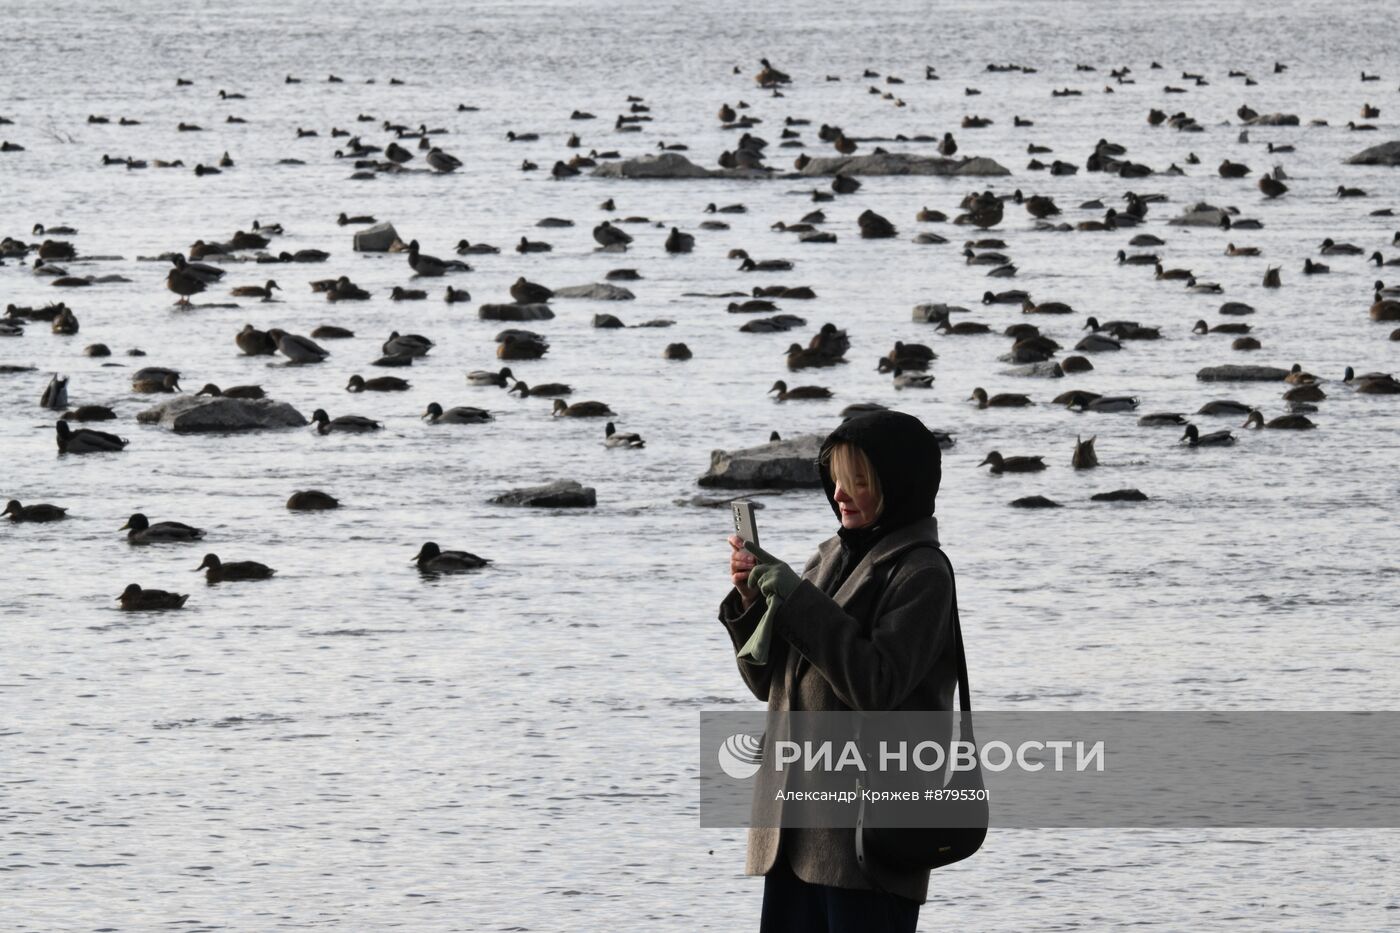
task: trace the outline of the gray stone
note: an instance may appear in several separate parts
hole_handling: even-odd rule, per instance
[[[1013,500],[1010,504],[1012,507],[1021,508],[1038,509],[1043,508],[1058,508],[1062,506],[1058,503],[1041,495],[1032,495]]]
[[[1000,371],[1004,375],[1028,377],[1061,378],[1064,373],[1059,363],[1053,360],[1046,360],[1011,369]]]
[[[1006,176],[1012,174],[1009,170],[990,158],[976,157],[957,159],[898,152],[885,152],[876,154],[814,158],[800,171],[803,176],[856,175],[878,176],[899,175],[971,176]]]
[[[1148,501],[1148,497],[1137,488],[1124,488],[1107,492],[1097,493],[1091,496],[1091,501],[1104,501],[1115,502],[1119,501],[1132,502]]]
[[[573,299],[583,299],[607,301],[618,301],[633,300],[636,295],[626,288],[606,283],[594,283],[575,286],[568,286],[554,289],[554,298]]]
[[[1301,124],[1298,115],[1277,113],[1262,114],[1248,120],[1244,121],[1245,125],[1254,126],[1297,126]]]
[[[625,325],[619,318],[614,315],[607,313],[599,313],[594,315],[592,322],[592,326],[596,328],[623,328]]]
[[[1200,381],[1214,382],[1219,381],[1283,381],[1290,373],[1289,369],[1259,365],[1227,364],[1210,367],[1206,367],[1198,371],[1196,378]]]
[[[1179,226],[1203,226],[1218,227],[1227,212],[1204,202],[1199,202],[1185,210],[1181,215],[1168,221],[1168,225]]]
[[[144,424],[158,424],[179,433],[222,433],[303,427],[308,424],[306,418],[290,404],[269,399],[241,399],[225,397],[204,397],[191,395],[174,398],[137,414],[137,421]]]
[[[484,320],[507,321],[517,322],[553,319],[555,315],[548,305],[543,303],[529,304],[508,303],[500,304],[488,304],[480,305],[478,311],[479,319]]]
[[[1400,139],[1370,147],[1347,159],[1347,164],[1393,166],[1400,165]]]
[[[591,487],[586,487],[574,480],[557,480],[544,485],[513,489],[492,498],[491,503],[504,505],[549,508],[596,507],[596,490]]]
[[[399,236],[391,223],[384,222],[356,231],[353,239],[355,251],[364,252],[388,252],[395,242],[399,241]]]
[[[687,498],[678,498],[673,500],[674,505],[701,508],[728,508],[732,502],[744,499],[744,495],[729,497],[722,497],[698,495]],[[761,502],[753,501],[754,509],[762,509],[766,506]]]
[[[605,178],[650,179],[714,178],[759,178],[768,177],[768,173],[757,169],[707,169],[695,164],[678,152],[665,152],[657,154],[603,163],[593,169],[591,176]]]
[[[824,438],[820,435],[802,435],[754,447],[731,451],[712,450],[710,469],[698,479],[698,485],[706,487],[743,488],[820,488],[821,484],[815,460]]]

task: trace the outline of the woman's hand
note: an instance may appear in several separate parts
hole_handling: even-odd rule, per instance
[[[733,584],[740,595],[744,609],[748,609],[753,602],[759,598],[759,593],[748,585],[749,572],[756,564],[757,558],[743,548],[744,540],[737,535],[732,535],[727,539],[731,547],[730,564],[730,573]]]

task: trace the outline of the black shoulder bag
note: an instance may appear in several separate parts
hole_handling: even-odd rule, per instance
[[[900,828],[867,825],[875,808],[892,805],[861,800],[855,824],[855,845],[858,864],[877,889],[884,890],[871,873],[871,864],[901,871],[932,870],[974,855],[984,842],[989,821],[989,811],[980,759],[975,757],[976,766],[970,770],[954,771],[944,789],[960,791],[972,799],[959,801],[956,805],[968,826]],[[958,738],[976,745],[972,727],[969,678],[957,606],[956,588],[951,563],[940,548],[935,548],[947,564],[952,585],[951,612],[953,647],[957,664],[960,710]],[[879,789],[872,782],[867,782],[871,790]],[[857,728],[856,742],[861,738]]]

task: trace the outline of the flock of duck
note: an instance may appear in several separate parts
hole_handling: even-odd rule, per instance
[[[428,280],[443,280],[446,304],[472,300],[468,289],[448,283],[471,272],[475,258],[500,253],[499,247],[461,239],[454,248],[459,259],[426,253],[416,239],[388,247],[401,256],[404,283],[381,295],[340,274],[289,284],[299,266],[318,266],[334,258],[333,250],[277,248],[282,224],[256,221],[225,239],[202,239],[159,258],[169,264],[164,286],[183,309],[215,294],[275,305],[285,288],[274,278],[232,285],[228,274],[245,262],[286,267],[276,274],[293,289],[307,286],[330,303],[387,300],[394,303],[432,301]],[[1060,233],[1131,233],[1115,263],[1198,294],[1222,294],[1220,284],[1198,277],[1190,268],[1169,268],[1156,250],[1168,244],[1159,234],[1138,230],[1163,209],[1164,195],[1126,189],[1122,207],[1107,207],[1100,199],[1074,205],[1092,216],[1071,224],[1053,197],[1014,192],[972,191],[950,213],[928,208],[911,211],[916,242],[930,246],[951,242],[936,230],[943,223],[974,231],[962,239],[963,266],[1001,283],[1018,275],[1006,232],[1020,209],[1033,229]],[[1168,327],[1080,314],[1068,303],[1034,295],[1023,289],[984,289],[980,303],[1022,311],[1023,318],[999,331],[1015,374],[1057,378],[1094,370],[1092,357],[1172,335]],[[1239,442],[1234,430],[1304,430],[1315,428],[1329,394],[1400,395],[1395,376],[1347,368],[1338,380],[1317,376],[1295,363],[1286,374],[1237,377],[1278,381],[1287,413],[1269,418],[1256,407],[1232,399],[1206,399],[1197,411],[1155,411],[1138,416],[1139,426],[1181,428],[1180,443],[1193,448],[1228,447]],[[813,139],[804,138],[811,121],[782,112],[777,146],[756,134],[764,120],[785,109],[794,79],[764,59],[755,79],[764,103],[724,103],[717,117],[738,143],[722,153],[717,163],[727,169],[778,174],[770,162],[778,149],[800,150],[794,168],[810,166],[809,146],[831,149],[830,155],[882,154],[881,142],[824,123]],[[358,117],[390,136],[383,147],[365,138],[367,133],[331,128],[337,147],[327,158],[352,159],[356,177],[413,170],[452,175],[464,162],[442,148],[446,129]],[[28,237],[7,236],[0,242],[0,265],[27,268],[33,276],[79,295],[82,288],[129,281],[123,275],[87,275],[79,230],[35,222]],[[591,229],[597,250],[620,256],[652,227],[665,230],[663,248],[671,256],[695,250],[697,237],[723,238],[728,215],[748,213],[744,203],[707,204],[690,232],[645,217],[620,217],[612,198],[599,205],[610,216]],[[618,431],[610,405],[598,400],[574,400],[570,383],[520,380],[510,368],[478,369],[465,373],[466,384],[549,401],[551,416],[605,420],[600,442],[611,448],[640,449],[646,442],[635,433]],[[61,456],[116,455],[130,442],[119,434],[86,425],[117,420],[105,404],[69,405],[67,377],[53,375],[40,398],[42,409],[57,413],[54,437]],[[250,323],[228,337],[244,356],[280,358],[293,367],[324,365],[335,357],[327,346],[356,336],[352,330],[332,323],[302,333]],[[827,321],[807,341],[792,341],[785,354],[786,375],[768,391],[778,402],[829,402],[836,393],[821,384],[788,384],[791,375],[846,365],[852,340],[841,326]],[[778,334],[807,324],[778,302],[803,302],[818,298],[810,285],[756,285],[750,292],[719,292],[702,296],[731,299],[727,311],[749,316],[739,330]],[[877,361],[895,390],[934,390],[938,354],[926,343],[898,340]],[[1366,245],[1323,239],[1314,258],[1303,257],[1300,274],[1325,276],[1333,263],[1400,265],[1383,250],[1400,246],[1399,231],[1388,241]],[[76,336],[79,315],[63,300],[36,306],[7,305],[0,337],[23,338],[27,328],[46,323],[55,335]],[[977,319],[969,307],[930,303],[915,310],[942,340],[997,338],[999,329]],[[1179,331],[1230,337],[1232,350],[1257,351],[1262,345],[1246,319],[1255,310],[1244,302],[1226,301],[1219,310],[1225,321],[1200,320]],[[1158,173],[1128,157],[1127,148],[1103,138],[1089,146],[1083,170],[1137,181]],[[204,530],[173,520],[153,522],[139,512],[123,528],[132,544],[196,545]],[[438,345],[426,335],[391,330],[370,366],[408,370]],[[548,320],[555,289],[520,275],[508,291],[512,321]],[[1077,412],[1134,413],[1142,402],[1136,395],[1104,395],[1077,388],[1053,396],[1051,403]],[[466,551],[422,544],[412,562],[424,573],[440,574],[488,567],[490,561]],[[550,347],[544,335],[516,327],[495,335],[495,358],[504,363],[544,358]],[[213,552],[197,566],[209,583],[266,580],[277,572],[254,560],[223,561]],[[1234,238],[1222,251],[1225,257],[1260,257],[1262,250],[1242,239],[1264,223],[1227,208],[1207,217]],[[837,243],[825,206],[807,211],[795,224],[776,221],[773,230],[800,243]],[[318,407],[309,421],[319,435],[372,433],[384,429],[380,420]],[[1400,322],[1400,288],[1380,281],[1357,299],[1359,311],[1375,322]],[[489,408],[428,401],[421,419],[429,424],[467,427],[493,421]],[[181,609],[189,596],[132,583],[116,598],[124,610]],[[182,392],[181,371],[163,366],[143,366],[131,374],[131,392],[163,396]],[[405,376],[341,371],[349,393],[414,393]],[[66,519],[67,507],[10,500],[3,513],[12,523],[52,523]],[[1046,469],[1044,456],[990,451],[979,464],[994,473],[1029,473]],[[993,392],[976,385],[966,398],[979,411],[1034,407],[1030,393]],[[605,161],[622,158],[621,152],[596,150],[557,160],[550,174],[562,183]],[[1033,321],[1084,317],[1086,334],[1062,357],[1063,346]],[[796,266],[790,258],[755,258],[744,248],[728,250],[739,272],[790,273]],[[838,172],[811,193],[819,205],[856,195],[862,184],[854,173]],[[896,238],[900,224],[869,209],[857,217],[856,235],[871,240]],[[651,110],[642,98],[629,96],[613,128],[621,134],[643,132]],[[206,384],[195,395],[256,402],[270,397],[264,386]],[[1081,170],[1076,162],[1040,159],[1050,148],[1030,144],[1028,171],[1071,176]],[[1258,177],[1260,205],[1289,197],[1288,177],[1280,166]],[[334,509],[339,503],[323,490],[300,490],[286,504],[292,511]],[[1153,125],[1200,133],[1203,126],[1186,114],[1151,109],[1146,120]],[[180,161],[102,155],[99,164],[131,169],[184,167]],[[870,91],[899,108],[904,79],[890,74]],[[1093,439],[1076,438],[1071,463],[1083,470],[1097,465]],[[1215,172],[1226,184],[1254,174],[1248,165],[1225,158]],[[953,132],[920,139],[950,160],[960,149]],[[514,248],[520,256],[547,256],[553,244],[522,235]],[[378,222],[372,215],[340,212],[338,226],[366,228]],[[1235,429],[1201,430],[1198,419],[1242,419]],[[634,267],[608,273],[609,283],[639,281],[645,276]],[[233,168],[228,151],[212,165],[196,165],[199,176]],[[683,342],[665,346],[666,360],[685,361],[693,352]],[[1268,266],[1261,283],[1270,288],[1283,287],[1281,266]],[[978,115],[964,117],[960,130],[972,133],[993,121]],[[540,142],[538,133],[509,131],[506,144]],[[1336,197],[1349,202],[1369,193],[1341,184]],[[1129,68],[1112,70],[1110,77],[1120,87],[1134,82]],[[1035,495],[1012,503],[1026,508],[1058,504]],[[87,357],[112,357],[105,343],[87,344]],[[1146,498],[1135,489],[1095,497],[1122,500]],[[623,326],[614,315],[598,315],[594,326]],[[1036,72],[1024,66],[988,65],[988,71]],[[571,221],[548,217],[537,226],[571,228]],[[681,143],[656,143],[664,152],[689,150]],[[1258,82],[1243,71],[1230,73],[1247,87]],[[1243,106],[1237,115],[1248,124],[1260,116]],[[842,416],[868,409],[875,403],[847,405]],[[1381,111],[1368,102],[1362,119],[1376,119]],[[245,99],[245,94],[218,92],[221,102]],[[178,132],[204,132],[197,124],[179,123]],[[3,152],[21,154],[25,146],[7,141]],[[926,81],[941,80],[932,65],[921,76]],[[1034,127],[1034,120],[1016,115],[1016,127]],[[1078,96],[1073,88],[1054,90],[1053,97]],[[298,128],[298,138],[315,137],[319,130]],[[596,118],[577,109],[569,117],[577,121]],[[1268,154],[1293,148],[1269,143]],[[527,159],[520,165],[527,172],[539,167]],[[1349,131],[1364,131],[1368,124],[1350,124]],[[579,149],[577,133],[565,147]],[[1183,174],[1174,163],[1163,174]]]

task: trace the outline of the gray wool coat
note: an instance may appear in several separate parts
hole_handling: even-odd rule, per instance
[[[925,545],[938,543],[936,518],[930,516],[886,534],[867,553],[832,597],[823,592],[839,572],[841,541],[836,535],[823,542],[803,570],[801,583],[774,614],[774,635],[767,665],[757,665],[737,657],[765,611],[766,603],[760,597],[745,611],[737,589],[732,588],[720,605],[719,618],[731,634],[741,676],[758,699],[767,701],[771,724],[775,713],[790,711],[889,710],[952,710],[958,675],[952,641],[952,580],[942,555]],[[745,874],[765,875],[783,852],[797,877],[812,883],[855,889],[872,888],[856,860],[854,828],[750,827]],[[887,892],[925,903],[930,871],[901,872],[871,865],[871,872]],[[771,788],[755,785],[755,803],[772,813]]]

